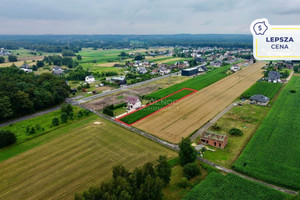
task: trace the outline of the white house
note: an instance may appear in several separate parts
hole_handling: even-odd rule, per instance
[[[95,82],[95,80],[94,76],[90,75],[85,77],[85,82],[90,83],[88,84],[93,83]]]
[[[136,109],[138,109],[142,107],[142,104],[139,98],[138,97],[134,97],[131,96],[127,97],[126,104],[127,102],[127,110]]]
[[[240,70],[241,69],[240,66],[236,65],[234,65],[230,67],[231,71],[236,72]]]

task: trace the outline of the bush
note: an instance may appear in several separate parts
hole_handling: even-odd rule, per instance
[[[290,90],[290,93],[296,93],[296,90]]]
[[[179,183],[178,181],[178,186],[182,188],[187,188],[189,185],[188,179],[186,177],[182,177],[180,181]]]
[[[59,124],[59,120],[56,116],[54,119],[53,117],[52,124],[54,126],[58,126]]]
[[[229,133],[232,135],[239,136],[243,135],[243,132],[239,129],[235,128],[231,128],[233,129],[230,129]]]
[[[30,134],[34,134],[35,132],[35,128],[33,127],[32,126],[29,132]]]
[[[11,145],[12,144],[16,142],[16,138],[15,134],[7,130],[0,130],[0,148]]]
[[[221,128],[216,122],[212,127],[212,129],[216,131],[221,130]]]
[[[114,113],[112,109],[111,110],[111,106],[112,106],[113,109],[113,105],[112,105],[110,106],[108,106],[103,109],[103,113],[112,117],[114,117]]]
[[[189,163],[185,165],[183,169],[184,175],[187,179],[190,179],[200,174],[200,172],[201,174],[200,169],[197,163],[195,162],[193,163]]]
[[[67,123],[68,121],[68,114],[64,112],[62,112],[60,117],[61,119],[62,124],[63,123]]]

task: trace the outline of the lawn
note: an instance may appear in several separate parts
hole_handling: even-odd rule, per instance
[[[299,104],[300,96],[300,77],[294,76],[290,81],[283,89],[270,111],[253,137],[239,158],[234,164],[234,168],[239,171],[275,184],[299,190],[300,188],[300,161],[299,157],[300,153],[300,145],[299,147],[300,139],[300,108]],[[296,93],[291,93],[290,90],[296,90]]]
[[[148,161],[154,162],[160,155],[167,155],[169,159],[175,157],[177,153],[116,125],[94,115],[85,119],[53,131],[48,134],[41,136],[29,141],[40,140],[38,145],[23,153],[6,160],[0,163],[0,176],[1,182],[6,184],[0,184],[0,199],[72,199],[75,192],[79,192],[85,189],[89,186],[98,185],[104,180],[108,179],[112,176],[111,171],[113,166],[119,164],[123,164],[129,169],[142,165]],[[101,125],[95,125],[96,120]]]
[[[200,75],[196,77],[164,89],[159,90],[146,96],[146,98],[151,99],[151,98],[155,99],[159,99],[164,97],[165,96],[177,91],[183,88],[189,88],[199,90],[218,81],[227,76],[226,72],[229,68],[229,66],[225,66],[227,67],[222,67],[214,70],[203,75]]]
[[[190,94],[195,91],[189,90],[182,90],[178,92],[167,97],[163,99],[148,105],[148,106],[143,108],[124,117],[120,118],[120,120],[130,125],[147,116],[163,108],[168,105],[169,105],[186,96]]]
[[[69,120],[68,123],[61,124],[58,126],[52,126],[52,120],[55,116],[56,117],[60,119],[61,111],[59,110],[43,115],[39,116],[26,120],[14,123],[1,128],[0,129],[3,129],[8,130],[16,134],[17,140],[17,144],[31,139],[41,135],[44,134],[48,133],[48,132],[74,122],[75,122],[81,118],[77,117],[78,112],[84,109],[82,109],[78,107],[73,107],[74,116],[74,120]],[[27,126],[30,130],[32,127],[35,129],[35,133],[31,134],[27,131]]]
[[[209,131],[228,135],[228,142],[227,146],[223,149],[209,147],[216,150],[215,152],[209,151],[204,151],[204,158],[223,166],[231,168],[233,164],[247,144],[270,109],[271,108],[267,107],[245,104],[242,106],[238,106],[233,108],[221,118],[217,121],[216,125],[221,128],[217,132],[213,127],[209,127]],[[234,136],[228,133],[231,128],[237,128],[243,131],[243,136]]]
[[[262,81],[258,81],[260,82],[257,82],[247,90],[241,95],[241,98],[245,98],[249,99],[252,96],[257,94],[261,94],[270,98],[270,99],[274,98],[274,97],[280,89],[282,85],[281,83],[274,83]]]
[[[222,200],[226,199],[235,200],[247,199],[264,200],[283,200],[292,196],[284,193],[257,183],[247,180],[233,174],[228,174],[225,176],[221,174],[215,172],[209,174],[204,181],[203,181],[195,187],[185,196],[184,196],[183,200],[190,200],[207,199]]]

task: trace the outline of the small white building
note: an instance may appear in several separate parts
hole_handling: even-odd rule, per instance
[[[90,75],[85,77],[85,82],[90,83],[88,84],[93,83],[95,82],[95,80],[94,76]]]
[[[138,97],[134,97],[131,96],[127,97],[126,104],[127,102],[127,110],[136,109],[138,109],[142,107],[142,104],[139,98]]]
[[[240,70],[241,69],[240,66],[236,65],[231,66],[230,68],[232,72],[236,72]]]

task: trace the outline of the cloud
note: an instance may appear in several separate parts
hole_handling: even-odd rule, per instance
[[[1,0],[0,9],[0,34],[110,34],[160,34],[183,33],[249,33],[249,26],[253,19],[265,17],[268,18],[271,24],[297,24],[300,20],[300,2],[289,0],[267,0],[263,1],[243,0],[176,0],[128,0],[124,1],[118,0],[101,1],[97,0]]]

